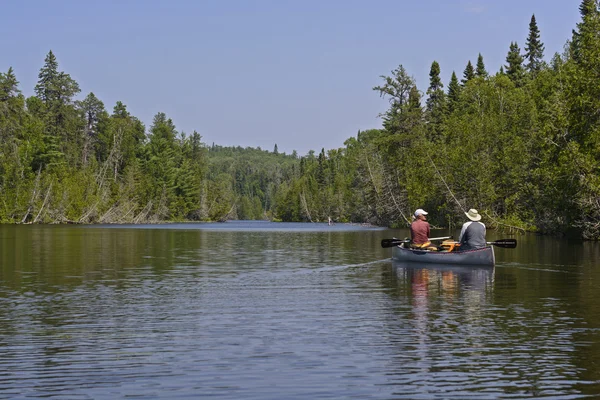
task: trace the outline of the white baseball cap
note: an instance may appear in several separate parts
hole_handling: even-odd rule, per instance
[[[428,213],[422,209],[417,209],[414,214],[415,217],[418,217],[420,215],[428,215]]]

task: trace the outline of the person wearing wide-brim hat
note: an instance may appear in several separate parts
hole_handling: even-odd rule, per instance
[[[459,238],[460,247],[460,251],[481,248],[486,246],[486,227],[481,221],[481,216],[476,209],[471,209],[467,212],[465,214],[469,220],[463,224]]]

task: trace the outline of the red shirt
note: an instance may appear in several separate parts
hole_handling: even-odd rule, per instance
[[[429,242],[430,228],[429,223],[420,219],[413,221],[410,228],[411,232],[412,241],[416,244],[423,244]]]

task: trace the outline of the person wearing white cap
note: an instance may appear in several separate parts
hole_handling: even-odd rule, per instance
[[[469,220],[463,224],[459,238],[460,247],[460,251],[481,248],[486,246],[486,226],[481,221],[481,216],[476,209],[471,209],[467,212],[465,214]]]
[[[427,212],[422,209],[417,209],[414,214],[414,220],[410,226],[411,234],[411,247],[418,248],[424,248],[428,247],[432,243],[429,241],[430,231],[430,226],[426,219]]]

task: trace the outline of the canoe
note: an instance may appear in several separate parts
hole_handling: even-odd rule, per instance
[[[406,248],[399,246],[394,246],[392,252],[392,259],[396,261],[420,263],[431,263],[443,265],[462,265],[485,266],[495,266],[495,259],[494,250],[492,246],[487,246],[483,248],[471,250],[461,251],[445,252],[422,250]]]

